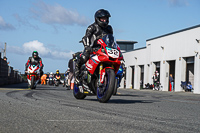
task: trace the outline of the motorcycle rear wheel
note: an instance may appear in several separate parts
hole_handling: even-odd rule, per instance
[[[106,69],[106,73],[104,77],[104,82],[102,86],[97,87],[97,98],[100,103],[105,103],[110,99],[113,94],[114,89],[115,77],[115,73],[113,69]]]
[[[76,99],[83,99],[87,96],[82,93],[80,91],[77,85],[78,84],[74,84],[73,94]]]

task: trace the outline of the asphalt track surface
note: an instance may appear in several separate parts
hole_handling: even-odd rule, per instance
[[[200,133],[200,95],[196,95],[191,93],[181,92],[166,92],[147,90],[119,89],[116,96],[112,96],[108,103],[99,103],[96,98],[96,96],[88,96],[83,100],[79,100],[75,99],[71,90],[67,90],[61,85],[57,87],[45,85],[38,85],[35,91],[27,88],[27,83],[17,84],[0,87],[0,133],[103,133],[101,132],[108,133]]]

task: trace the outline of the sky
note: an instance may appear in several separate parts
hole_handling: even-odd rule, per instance
[[[53,72],[55,73],[58,68],[63,74],[67,69],[69,60],[75,52],[83,50],[83,45],[79,42],[85,34],[87,27],[94,22],[94,15],[97,10],[101,9],[105,9],[109,11],[111,15],[109,24],[113,27],[115,39],[135,41],[139,42],[134,45],[135,49],[147,46],[146,45],[146,40],[159,36],[187,28],[198,25],[200,24],[200,19],[199,15],[200,11],[200,0],[103,0],[99,1],[91,0],[17,0],[0,0],[0,46],[1,52],[4,48],[4,44],[7,43],[6,52],[6,56],[12,67],[23,73],[25,68],[25,63],[35,50],[39,52],[39,55],[42,59],[44,66],[44,73]]]

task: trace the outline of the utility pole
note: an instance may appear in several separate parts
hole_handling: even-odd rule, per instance
[[[5,42],[4,51],[4,57],[6,57],[6,44]]]

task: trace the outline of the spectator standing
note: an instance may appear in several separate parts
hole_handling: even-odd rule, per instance
[[[171,91],[174,91],[173,87],[174,85],[174,80],[172,74],[170,74],[169,79],[169,80],[171,84]]]
[[[155,90],[155,86],[158,81],[159,83],[159,75],[158,71],[155,71],[154,75],[152,76],[153,82],[153,90]]]
[[[7,57],[4,56],[3,58],[5,62],[6,61],[8,65],[10,63],[8,62],[7,61]]]
[[[7,63],[7,57],[4,56],[3,58]]]
[[[69,60],[68,65],[69,70],[68,81],[68,85],[70,86],[71,85],[71,81],[73,77],[73,58]]]
[[[42,84],[46,85],[46,81],[47,75],[45,74],[43,74],[41,78],[41,86]]]

